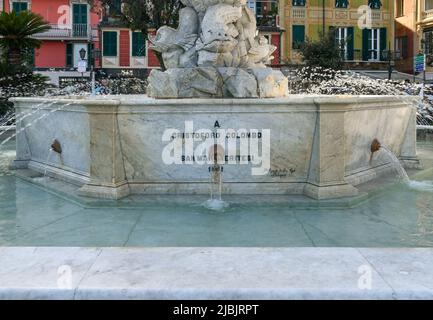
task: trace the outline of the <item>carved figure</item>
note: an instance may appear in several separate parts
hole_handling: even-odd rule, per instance
[[[189,67],[197,66],[197,53],[195,47],[196,41],[198,37],[199,24],[197,12],[193,9],[189,7],[181,9],[179,19],[179,26],[177,30],[167,26],[161,27],[157,32],[156,37],[149,39],[152,44],[152,49],[161,53],[166,68]]]

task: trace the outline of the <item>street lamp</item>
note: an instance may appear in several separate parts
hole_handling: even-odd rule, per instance
[[[91,81],[91,91],[92,95],[95,95],[95,76],[94,67],[95,59],[100,56],[100,52],[102,52],[98,49],[93,49],[90,53],[89,51],[88,66],[90,67]],[[83,48],[78,52],[82,61],[84,61],[86,56],[87,51]],[[89,58],[92,57],[92,59]]]
[[[85,49],[83,47],[79,52],[79,53],[81,60],[84,60],[86,56],[86,52],[87,53]]]

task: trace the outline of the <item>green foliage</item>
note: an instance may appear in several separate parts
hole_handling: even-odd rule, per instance
[[[33,74],[32,70],[26,67],[8,64],[6,63],[0,63],[0,115],[4,115],[14,106],[9,102],[9,98],[14,97],[19,97],[44,95],[50,86],[47,82],[48,78],[39,74]]]
[[[23,11],[18,14],[14,12],[8,13],[3,11],[0,15],[0,46],[6,53],[6,58],[9,63],[17,65],[21,64],[23,51],[40,47],[41,41],[32,37],[33,35],[47,31],[51,28],[40,15],[27,11]]]
[[[300,48],[303,59],[307,67],[319,67],[324,69],[341,70],[343,65],[343,61],[341,52],[340,47],[335,38],[334,32],[328,32],[328,33],[319,35],[319,39],[316,41],[307,40]]]
[[[157,29],[165,25],[176,27],[178,23],[179,13],[180,8],[183,6],[180,0],[121,0],[123,7],[122,13],[114,10],[110,10],[110,15],[119,18],[125,25],[134,30],[141,30],[146,37],[147,37],[149,29],[153,28]],[[113,4],[119,0],[103,0],[98,1],[94,0],[88,0],[88,2],[93,8],[97,8],[99,6],[104,7],[108,6],[114,8]]]

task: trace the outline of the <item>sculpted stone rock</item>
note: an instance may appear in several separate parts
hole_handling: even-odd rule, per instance
[[[258,84],[259,96],[263,98],[283,97],[287,95],[288,85],[288,79],[279,71],[268,68],[258,68],[256,69],[251,69],[250,72],[256,77]]]
[[[254,13],[246,7],[246,0],[181,0],[186,7],[180,11],[180,19],[178,29],[163,27],[158,30],[155,38],[151,40],[153,47],[156,51],[161,52],[165,66],[168,69],[164,75],[161,71],[153,70],[149,79],[149,95],[156,98],[207,97],[237,97],[241,98],[252,97],[278,97],[287,95],[288,81],[282,74],[265,67],[274,60],[272,55],[277,48],[268,42],[267,38],[257,36],[256,19]]]
[[[148,81],[149,81],[149,85],[147,89],[148,95],[152,97],[165,98],[179,98],[177,80],[173,78],[172,71],[177,69],[170,69],[169,71],[163,72],[159,70],[154,70],[150,73]]]
[[[150,84],[148,90],[150,96],[161,98],[216,98],[221,98],[223,81],[220,75],[215,68],[173,68],[164,72],[157,70],[152,71],[149,77],[149,82]]]
[[[225,97],[242,98],[254,98],[258,97],[258,90],[257,81],[255,77],[247,72],[239,68],[219,68],[218,70],[222,77],[224,83],[223,88],[223,94]]]

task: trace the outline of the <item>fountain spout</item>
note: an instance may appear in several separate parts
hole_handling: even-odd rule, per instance
[[[380,150],[381,146],[382,148],[380,141],[379,143],[378,139],[374,139],[371,145],[371,153],[374,153]]]
[[[370,163],[372,162],[373,156],[375,152],[379,151],[382,146],[380,142],[375,138],[372,143],[370,149],[371,150]]]
[[[59,154],[63,153],[62,152],[62,148],[60,143],[56,138],[51,145],[51,150]]]

